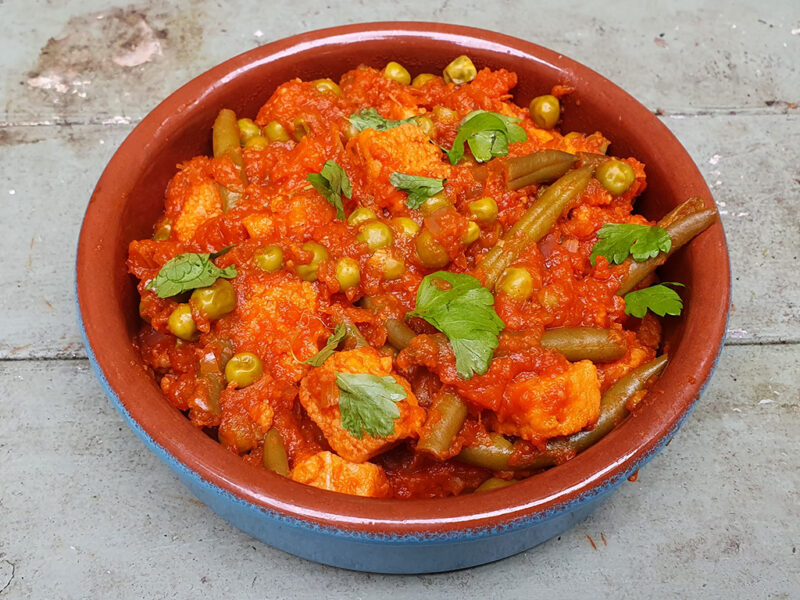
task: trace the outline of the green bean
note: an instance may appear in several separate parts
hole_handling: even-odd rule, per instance
[[[474,490],[474,493],[479,493],[486,492],[506,487],[518,482],[515,480],[506,480],[494,477],[491,477],[482,483],[479,487]]]
[[[483,280],[486,287],[491,290],[501,275],[528,245],[540,241],[549,231],[558,219],[583,192],[593,174],[593,167],[587,166],[567,173],[546,189],[544,193],[529,207],[522,216],[497,244],[488,252],[483,260],[476,268],[479,278]]]
[[[525,156],[511,158],[506,161],[506,176],[508,189],[515,190],[528,185],[554,181],[562,176],[574,166],[579,157],[567,152],[556,150],[542,150]]]
[[[615,330],[585,327],[564,327],[547,330],[542,336],[540,345],[560,351],[569,361],[590,360],[594,362],[610,362],[621,359],[627,352],[627,344],[623,336]]]
[[[610,160],[608,156],[604,154],[585,152],[578,152],[577,154],[579,161],[579,166],[592,166],[596,168],[606,161]]]
[[[225,387],[226,383],[223,373],[223,369],[233,354],[233,350],[232,343],[227,340],[220,342],[220,347],[217,354],[210,350],[199,360],[198,375],[198,379],[206,386],[208,407],[207,410],[213,414],[217,415],[221,414],[220,400],[221,392]]]
[[[265,468],[278,474],[285,477],[289,475],[290,470],[289,467],[287,454],[281,434],[277,429],[273,427],[264,436],[262,464]]]
[[[568,437],[548,442],[546,450],[531,457],[523,459],[514,468],[539,469],[555,465],[559,458],[580,453],[604,437],[628,415],[628,403],[635,394],[645,389],[649,380],[662,372],[668,361],[667,355],[663,355],[629,372],[604,393],[601,399],[600,415],[593,429],[576,433]]]
[[[628,415],[627,403],[637,393],[643,390],[651,378],[659,375],[666,365],[668,358],[666,354],[650,362],[631,371],[614,384],[601,398],[600,415],[593,429],[576,433],[568,437],[550,441],[544,451],[527,457],[522,457],[513,464],[508,464],[514,452],[514,445],[505,438],[497,434],[490,434],[492,441],[491,445],[465,447],[457,457],[460,461],[497,471],[510,470],[536,470],[554,466],[559,460],[582,452],[606,435]]]
[[[712,209],[707,209],[703,200],[694,196],[674,209],[659,221],[658,225],[667,231],[671,240],[671,247],[669,252],[659,254],[657,257],[648,259],[642,262],[631,261],[629,269],[616,294],[623,295],[630,291],[645,278],[652,273],[660,266],[676,251],[710,226],[717,219],[717,212]]]
[[[212,128],[212,138],[213,154],[215,158],[221,158],[228,155],[231,150],[240,148],[240,132],[235,112],[229,109],[222,109],[218,114]]]
[[[212,132],[212,140],[213,154],[216,159],[226,157],[233,161],[238,168],[239,173],[243,186],[247,186],[247,180],[240,148],[240,131],[235,112],[229,109],[221,109],[213,125]],[[223,210],[227,211],[236,206],[241,197],[240,193],[233,191],[222,185],[218,185],[222,201]]]
[[[435,400],[428,413],[428,418],[416,447],[433,455],[442,460],[448,458],[447,454],[452,444],[462,427],[467,415],[467,405],[458,395],[452,392],[446,392]]]
[[[491,440],[490,444],[477,446],[468,446],[463,448],[457,457],[462,462],[496,471],[500,471],[512,469],[508,464],[513,452],[513,444],[503,436],[495,433],[488,433]]]
[[[405,323],[401,320],[391,318],[386,320],[385,325],[387,332],[387,337],[389,344],[398,350],[404,349],[417,334]]]

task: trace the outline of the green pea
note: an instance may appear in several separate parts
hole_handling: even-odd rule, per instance
[[[395,81],[402,84],[407,85],[411,83],[411,76],[407,69],[400,64],[394,61],[390,61],[385,67],[383,71],[383,76],[388,79]]]
[[[429,80],[435,79],[436,75],[429,73],[422,73],[414,77],[411,84],[413,87],[420,88],[424,86]]]
[[[462,235],[461,241],[466,245],[472,244],[479,239],[481,231],[480,228],[476,222],[470,221],[466,232]]]
[[[425,115],[421,115],[414,118],[414,122],[419,128],[423,133],[429,137],[433,137],[436,131],[434,122],[431,118]]]
[[[341,290],[346,290],[359,284],[361,279],[360,274],[360,267],[357,261],[348,257],[343,257],[337,262],[335,271],[337,280],[339,283]]]
[[[269,141],[265,136],[258,135],[248,139],[243,146],[246,148],[260,150],[265,149],[269,145]]]
[[[532,294],[533,290],[533,282],[530,274],[525,268],[519,268],[513,267],[507,269],[500,280],[497,285],[498,290],[503,293],[516,300],[521,301],[527,300]]]
[[[195,336],[197,331],[196,324],[192,316],[189,304],[179,304],[172,312],[169,316],[167,326],[171,333],[177,337],[184,340],[191,341]]]
[[[485,197],[469,203],[469,208],[472,218],[482,224],[491,224],[497,219],[498,213],[498,207],[495,201],[492,197]]]
[[[256,251],[254,255],[254,260],[257,266],[263,270],[269,272],[274,272],[280,269],[283,264],[283,251],[279,246],[273,245],[269,245]]]
[[[419,233],[421,227],[414,221],[407,217],[397,217],[392,220],[392,224],[398,229],[401,235],[408,237],[413,237]]]
[[[448,265],[450,261],[448,253],[445,249],[434,237],[429,230],[425,229],[420,233],[416,239],[416,249],[421,263],[429,269],[442,268]]]
[[[268,138],[272,142],[285,142],[290,140],[290,136],[284,127],[278,121],[274,120],[267,123],[263,129],[263,135]]]
[[[316,89],[321,93],[332,93],[338,96],[342,96],[342,91],[339,85],[335,83],[332,79],[328,78],[315,80],[313,83]]]
[[[375,212],[368,208],[363,207],[359,207],[352,212],[347,219],[348,224],[352,226],[356,226],[368,221],[374,220],[377,218]]]
[[[219,278],[215,283],[208,287],[196,289],[192,294],[190,300],[196,309],[210,320],[216,320],[233,311],[236,305],[236,294],[233,286],[227,279]]]
[[[554,96],[549,94],[536,97],[530,102],[529,109],[532,118],[534,122],[538,127],[546,129],[551,129],[555,126],[559,119],[561,110],[559,100]]]
[[[241,144],[245,144],[250,139],[261,135],[261,132],[259,128],[252,119],[246,118],[240,118],[237,122],[239,128]]]
[[[359,241],[368,245],[372,251],[392,245],[393,237],[390,227],[384,223],[378,221],[375,221],[364,224],[356,237]]]
[[[293,122],[295,140],[299,142],[306,136],[310,133],[310,128],[307,122],[304,118],[300,117],[296,117]]]
[[[629,189],[635,180],[635,172],[629,164],[623,161],[612,159],[604,162],[596,169],[595,176],[605,189],[615,196],[621,195]]]
[[[247,387],[259,379],[263,374],[263,369],[261,361],[255,354],[247,352],[242,352],[234,355],[227,363],[225,367],[225,377],[228,382],[234,384],[239,388]]]
[[[358,135],[359,131],[349,120],[344,120],[341,131],[345,141],[348,141],[354,137]]]
[[[422,204],[419,209],[422,212],[423,216],[428,216],[442,209],[452,208],[452,205],[446,196],[443,192],[440,192],[426,199]]]
[[[458,120],[458,113],[446,107],[439,105],[434,106],[432,113],[434,118],[438,121],[451,122]]]
[[[455,59],[449,64],[445,68],[443,72],[443,76],[446,83],[462,84],[473,81],[477,74],[477,69],[469,57],[465,55],[461,55]]]
[[[171,234],[172,226],[171,221],[166,218],[161,218],[157,223],[153,235],[153,240],[158,241],[164,241],[169,239]]]
[[[405,262],[400,258],[395,257],[388,248],[384,248],[377,251],[370,260],[376,263],[380,268],[384,279],[389,280],[394,280],[402,277],[406,270]]]
[[[312,253],[312,258],[310,262],[306,264],[297,265],[297,273],[300,278],[306,281],[316,281],[319,266],[323,261],[328,259],[329,254],[325,247],[315,242],[306,242],[302,247],[303,250]]]

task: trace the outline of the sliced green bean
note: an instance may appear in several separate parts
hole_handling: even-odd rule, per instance
[[[513,453],[513,444],[502,435],[494,433],[488,433],[491,440],[490,444],[477,446],[468,446],[463,448],[457,457],[462,462],[496,471],[500,471],[512,469],[509,465],[509,461]]]
[[[240,148],[240,132],[235,112],[229,109],[221,109],[213,125],[212,132],[212,139],[213,153],[215,158],[221,158],[228,155],[230,150]]]
[[[593,173],[593,167],[587,166],[567,173],[546,189],[544,193],[530,206],[522,216],[497,244],[487,254],[481,263],[477,266],[476,271],[486,287],[491,290],[507,267],[514,262],[521,252],[528,246],[539,241],[545,236],[568,207],[583,193]]]
[[[289,467],[287,454],[281,434],[277,429],[273,427],[264,435],[263,454],[263,466],[267,469],[285,477],[289,475],[290,470]]]
[[[535,469],[546,468],[555,465],[560,457],[578,454],[599,441],[628,416],[628,403],[635,394],[645,389],[649,380],[662,372],[668,361],[667,355],[663,355],[631,371],[609,388],[601,398],[600,415],[593,429],[576,433],[568,437],[548,442],[546,450],[541,453],[521,461],[514,468]]]
[[[467,405],[458,395],[452,392],[445,392],[433,403],[428,413],[428,421],[423,428],[423,432],[417,444],[417,449],[425,451],[441,459],[448,458],[447,453],[460,430],[467,416]]]
[[[205,385],[207,393],[208,411],[216,415],[221,415],[220,399],[222,390],[226,387],[226,382],[223,373],[226,364],[233,354],[233,347],[230,341],[226,340],[220,343],[220,347],[218,355],[213,352],[209,351],[200,359],[198,369],[198,379]]]
[[[556,150],[542,150],[525,156],[511,158],[506,161],[506,175],[508,189],[515,190],[529,185],[555,181],[573,167],[579,158],[567,152]]]
[[[243,186],[247,186],[247,180],[240,148],[240,131],[235,112],[229,109],[221,109],[213,125],[212,132],[212,140],[213,154],[216,159],[226,157],[233,161],[238,168],[239,173]],[[217,185],[222,199],[223,210],[227,211],[234,207],[241,198],[241,194],[233,191],[222,185]]]
[[[658,225],[667,231],[671,240],[671,247],[669,252],[659,254],[657,257],[648,259],[642,262],[631,261],[628,273],[623,280],[617,294],[623,295],[630,291],[639,283],[663,264],[672,254],[714,223],[717,218],[717,210],[707,209],[703,200],[694,196],[674,209],[659,221]]]
[[[610,160],[610,157],[604,154],[585,152],[578,152],[577,154],[579,161],[579,166],[592,166],[596,168],[608,160]]]
[[[391,318],[386,320],[385,325],[387,332],[387,337],[389,344],[398,350],[404,349],[417,334],[405,323],[402,320]]]
[[[474,490],[474,493],[479,493],[486,492],[506,487],[517,483],[517,480],[506,480],[498,478],[492,477],[482,483],[479,487]]]
[[[550,441],[545,450],[535,455],[522,458],[510,465],[515,446],[504,437],[497,434],[490,434],[492,441],[491,445],[464,447],[457,458],[463,462],[497,471],[510,470],[536,470],[554,466],[560,459],[580,453],[604,437],[628,415],[627,403],[637,393],[643,390],[651,378],[659,375],[667,364],[668,358],[666,354],[650,362],[631,371],[614,384],[601,398],[600,415],[592,430],[578,432],[568,437]]]
[[[624,337],[617,330],[585,327],[564,327],[547,330],[542,336],[540,345],[560,351],[569,361],[590,360],[594,362],[612,362],[623,357],[627,351],[627,344]]]

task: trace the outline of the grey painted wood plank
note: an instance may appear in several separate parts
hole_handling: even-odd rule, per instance
[[[12,0],[0,6],[7,36],[0,54],[0,123],[52,122],[81,123],[138,120],[170,92],[215,64],[266,42],[305,31],[347,23],[385,20],[401,15],[381,2],[318,2],[310,0],[271,4],[269,11],[254,12],[251,2],[193,2],[190,10],[182,2],[137,3],[124,8],[104,0],[84,0],[79,8],[74,4]],[[571,0],[551,9],[524,0],[506,0],[490,5],[478,0],[462,2],[409,0],[403,4],[403,20],[430,20],[471,25],[500,31],[542,44],[592,67],[622,86],[651,108],[677,113],[735,109],[784,112],[800,102],[800,20],[794,0],[698,3],[692,0],[655,4],[607,0],[601,10],[586,10],[583,1]]]
[[[77,330],[73,294],[74,250],[82,216],[94,185],[114,149],[128,132],[129,127],[92,125],[67,127],[14,127],[0,130],[0,141],[5,144],[0,160],[0,222],[10,224],[0,240],[0,252],[4,258],[3,282],[10,293],[0,294],[0,358],[83,357],[84,353]],[[734,277],[733,312],[729,326],[731,343],[800,342],[800,288],[797,284],[796,260],[800,252],[800,218],[796,209],[800,198],[800,170],[795,139],[800,123],[800,116],[775,115],[749,116],[714,115],[685,118],[664,118],[699,164],[719,203],[731,253]]]
[[[110,406],[85,361],[24,361],[0,363],[0,542],[0,587],[4,598],[187,598],[202,595],[238,598],[388,598],[428,596],[438,598],[503,597],[590,597],[639,598],[645,590],[657,597],[792,597],[800,587],[800,495],[800,471],[796,468],[800,444],[800,398],[796,378],[800,346],[767,346],[754,353],[750,347],[727,347],[710,386],[691,418],[670,445],[640,473],[636,483],[626,483],[594,515],[557,539],[515,557],[491,565],[441,575],[396,577],[360,574],[314,564],[265,546],[230,526],[194,498],[156,457],[148,452]]]

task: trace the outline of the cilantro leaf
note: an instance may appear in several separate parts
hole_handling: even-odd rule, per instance
[[[626,260],[629,254],[638,262],[657,257],[660,252],[668,252],[671,248],[671,240],[667,231],[658,226],[651,226],[632,224],[618,224],[608,223],[603,225],[597,234],[599,240],[595,245],[590,256],[590,263],[595,264],[597,256],[604,256],[610,264],[620,264]]]
[[[325,346],[313,356],[302,363],[316,367],[320,367],[329,357],[333,355],[340,342],[344,339],[347,333],[347,328],[342,322],[335,327],[334,331],[329,337]]]
[[[527,134],[524,128],[518,124],[520,119],[499,113],[481,110],[477,110],[470,113],[465,117],[465,121],[478,114],[490,114],[500,119],[506,127],[507,131],[508,144],[512,143],[523,142],[527,140]]]
[[[172,297],[188,290],[210,286],[220,277],[229,279],[237,276],[236,266],[231,265],[223,269],[218,268],[211,260],[209,253],[200,254],[196,253],[184,253],[175,257],[163,265],[157,275],[145,288],[155,291],[160,298]]]
[[[625,306],[625,313],[638,318],[642,318],[648,310],[660,316],[671,315],[675,316],[680,315],[683,307],[682,300],[676,291],[668,287],[668,285],[684,287],[682,283],[668,282],[631,292],[624,296]]]
[[[385,131],[400,126],[404,124],[413,123],[413,118],[402,120],[390,120],[381,116],[375,108],[367,108],[358,113],[352,114],[349,118],[350,123],[359,131],[367,129],[373,129],[377,131]]]
[[[493,112],[478,110],[470,113],[465,117],[460,126],[452,147],[447,153],[451,164],[455,165],[464,155],[464,143],[468,144],[473,155],[478,162],[485,162],[494,157],[508,155],[508,144],[527,140],[525,129],[518,125],[519,119]]]
[[[234,248],[234,245],[228,245],[217,251],[210,254],[210,259],[214,260],[228,253],[230,250]]]
[[[407,391],[391,376],[378,377],[370,374],[336,373],[336,382],[339,389],[339,406],[342,426],[358,439],[362,438],[364,432],[375,437],[387,437],[395,432],[394,420],[401,415],[397,403],[407,397]]]
[[[342,198],[342,194],[348,198],[352,198],[352,187],[349,178],[344,170],[336,162],[328,160],[324,165],[320,173],[316,173],[308,174],[306,178],[314,187],[330,204],[336,208],[337,216],[340,220],[344,220],[345,216]]]
[[[413,209],[418,209],[426,199],[444,190],[445,179],[439,179],[421,176],[410,175],[398,172],[394,172],[390,177],[390,182],[395,188],[408,192],[408,197],[406,201],[406,206]]]
[[[483,374],[488,370],[494,351],[498,344],[498,334],[506,327],[493,308],[494,298],[490,291],[483,287],[478,280],[470,275],[439,271],[425,277],[418,289],[416,307],[408,316],[421,317],[446,335],[450,341],[455,355],[458,374],[464,379],[470,379],[475,373]],[[449,289],[442,289],[442,280],[450,285]]]

